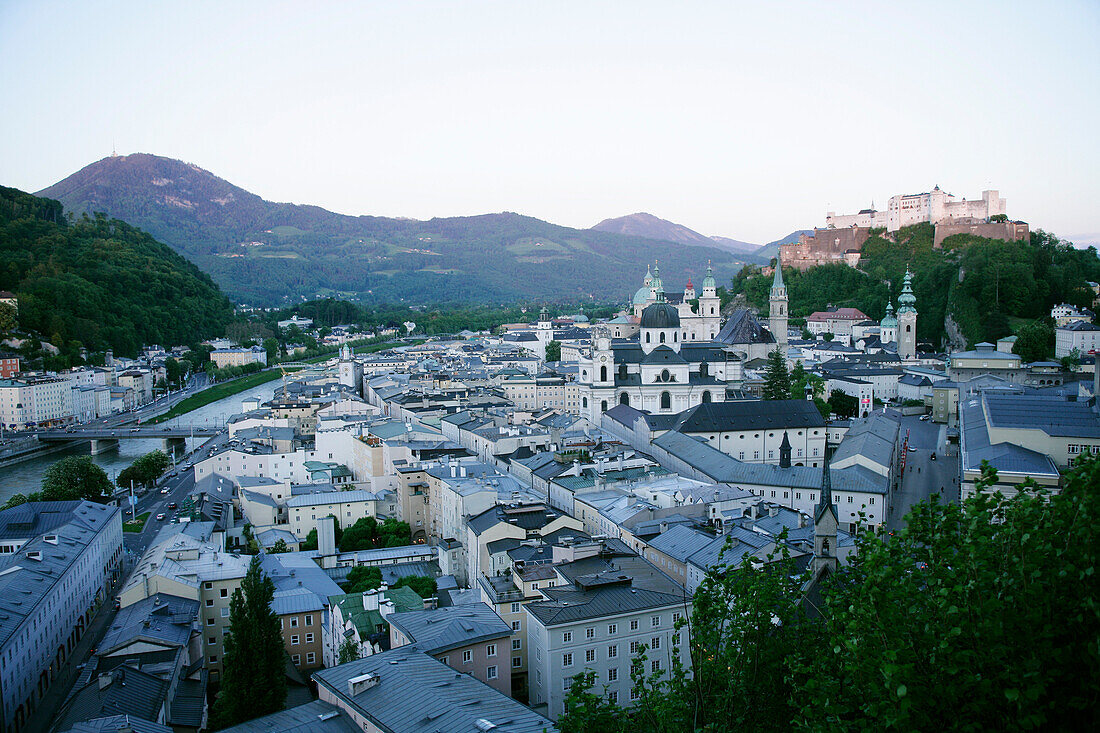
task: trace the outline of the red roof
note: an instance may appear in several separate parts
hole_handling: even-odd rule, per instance
[[[806,317],[808,321],[817,321],[856,320],[860,321],[869,319],[867,315],[855,308],[837,308],[836,310],[816,312]]]

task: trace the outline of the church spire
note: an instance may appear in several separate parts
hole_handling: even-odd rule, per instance
[[[772,287],[773,294],[777,289],[780,290],[785,289],[782,273],[781,263],[777,257]]]

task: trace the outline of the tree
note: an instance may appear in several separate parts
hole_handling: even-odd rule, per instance
[[[382,583],[382,576],[381,571],[378,567],[370,566],[356,566],[350,570],[347,577],[346,588],[346,593],[359,593],[379,588]]]
[[[182,374],[182,370],[179,361],[171,357],[168,357],[165,362],[165,367],[167,382],[171,385],[179,385]]]
[[[561,357],[561,342],[556,340],[552,340],[546,344],[546,350],[545,361],[552,362],[560,361]]]
[[[1041,321],[1032,321],[1022,325],[1017,332],[1017,339],[1012,349],[1013,353],[1019,355],[1024,363],[1030,363],[1047,359],[1053,349],[1054,341],[1054,328]]]
[[[264,339],[263,346],[267,354],[267,360],[268,364],[274,363],[278,356],[279,344],[278,340],[272,337]]]
[[[408,523],[391,518],[386,518],[380,525],[374,517],[365,517],[358,520],[343,533],[338,543],[341,551],[349,551],[390,547],[396,547],[411,544],[411,531]]]
[[[13,305],[6,303],[0,303],[0,332],[5,334],[15,330],[18,326],[17,317],[17,311]]]
[[[1070,353],[1060,359],[1060,363],[1065,371],[1076,372],[1080,365],[1080,360],[1081,354],[1079,348],[1075,348],[1070,351]]]
[[[821,334],[823,341],[827,342],[831,342],[835,339],[835,335],[830,332],[825,332]]]
[[[832,411],[840,418],[850,418],[855,417],[858,413],[858,401],[856,397],[847,394],[838,390],[833,390],[828,401]]]
[[[426,599],[432,597],[436,594],[437,586],[435,579],[425,576],[403,576],[392,586],[395,588],[406,586],[412,588],[417,594]]]
[[[769,353],[765,370],[765,383],[763,387],[763,399],[768,400],[778,400],[791,399],[791,380],[787,368],[785,358],[777,348]]]
[[[360,658],[360,648],[353,638],[348,638],[339,646],[337,664],[342,665]]]
[[[38,494],[34,493],[27,495],[20,493],[16,493],[9,497],[8,501],[0,509],[1,510],[10,508],[33,501],[38,501]]]
[[[262,571],[260,556],[255,556],[239,588],[233,592],[230,605],[230,624],[224,638],[223,668],[220,691],[214,705],[212,727],[228,727],[281,710],[286,699],[285,652],[280,629],[280,620],[271,607],[275,583]]]
[[[42,480],[40,498],[45,501],[74,500],[83,499],[103,504],[112,496],[112,485],[105,471],[93,462],[91,456],[70,456],[57,461],[46,470]]]
[[[808,595],[787,554],[762,566],[721,564],[709,572],[695,595],[691,620],[692,672],[674,668],[665,681],[654,677],[642,682],[642,702],[628,713],[591,698],[592,678],[574,684],[558,727],[565,733],[634,730],[675,731],[776,730],[850,731],[875,730],[1066,730],[1092,727],[1099,679],[1096,640],[1100,635],[1100,607],[1095,602],[1095,570],[1100,552],[1095,519],[1100,508],[1100,456],[1083,456],[1065,478],[1061,495],[1052,495],[1028,479],[1012,499],[988,491],[996,484],[996,473],[985,464],[976,495],[961,502],[941,503],[937,497],[914,506],[903,529],[887,534],[859,533],[850,565],[817,578],[818,590]]]
[[[791,386],[791,399],[805,398],[807,386],[809,386],[814,404],[825,419],[829,417],[831,410],[829,403],[824,399],[825,387],[826,387],[824,379],[818,375],[807,372],[804,367],[801,360],[797,360],[790,374]]]
[[[288,545],[284,539],[280,538],[274,544],[270,550],[270,554],[278,554],[287,553],[290,551]]]
[[[139,457],[129,466],[121,471],[115,481],[120,488],[127,489],[131,488],[131,481],[136,486],[146,486],[154,483],[172,464],[171,458],[161,450],[155,450]]]

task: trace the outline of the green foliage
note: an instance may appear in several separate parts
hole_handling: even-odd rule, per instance
[[[0,510],[11,508],[28,502],[33,500],[26,495],[21,493],[16,493],[9,497],[7,501]],[[32,493],[32,496],[37,496],[37,493]]]
[[[290,552],[290,548],[284,539],[280,538],[274,544],[270,550],[270,554],[281,554]]]
[[[345,589],[347,593],[359,593],[379,588],[382,583],[382,576],[381,571],[378,567],[370,566],[356,566],[349,571],[347,578]]]
[[[82,218],[69,225],[60,214],[60,204],[31,196],[14,189],[0,187],[0,285],[19,294],[21,327],[45,334],[59,347],[71,341],[95,351],[112,348],[117,355],[135,356],[143,343],[182,344],[220,333],[232,316],[232,305],[196,266],[140,230],[100,215]]]
[[[818,375],[807,372],[801,360],[797,360],[790,374],[790,394],[792,399],[805,399],[807,384],[810,388],[814,404],[825,419],[829,418],[831,411],[830,405],[824,398],[826,385],[824,379]]]
[[[1010,333],[1009,318],[1040,319],[1054,304],[1064,302],[1081,307],[1091,307],[1093,296],[1085,281],[1100,281],[1100,262],[1094,249],[1081,250],[1043,231],[1032,232],[1030,241],[1008,242],[961,234],[946,238],[941,249],[934,248],[934,228],[928,223],[904,228],[887,238],[886,232],[875,232],[861,248],[860,271],[839,263],[785,273],[792,317],[801,317],[832,304],[857,308],[873,319],[882,319],[887,301],[897,301],[906,267],[911,268],[918,313],[917,340],[940,346],[945,338],[944,318],[950,314],[970,344],[983,340],[993,341]],[[732,281],[731,293],[744,293],[750,304],[765,312],[771,280],[753,266],[746,266]]]
[[[829,397],[828,403],[832,412],[842,419],[855,417],[858,413],[858,401],[856,397],[847,394],[839,390],[833,390]]]
[[[1017,332],[1017,339],[1013,346],[1012,352],[1019,355],[1024,363],[1046,360],[1054,350],[1055,334],[1053,327],[1043,321],[1036,320],[1023,324]]]
[[[561,342],[554,340],[547,343],[545,361],[553,362],[560,361],[561,357]]]
[[[348,638],[339,646],[337,665],[345,664],[360,658],[360,651],[359,646],[353,638]]]
[[[307,533],[307,537],[305,541],[301,546],[301,550],[318,550],[318,534],[315,526]],[[337,548],[341,547],[343,532],[338,518],[331,514],[326,516],[334,517],[334,540]]]
[[[1100,605],[1096,604],[1097,528],[1100,476],[1100,457],[1086,455],[1065,477],[1061,495],[1050,495],[1029,481],[1013,499],[981,491],[995,483],[997,474],[985,465],[978,495],[959,503],[941,503],[937,497],[914,506],[903,529],[889,535],[860,533],[850,566],[818,578],[820,593],[806,595],[804,582],[787,555],[762,567],[722,565],[708,573],[695,596],[690,627],[692,670],[673,669],[669,676],[634,680],[643,702],[627,712],[594,696],[592,676],[579,676],[566,701],[566,714],[558,721],[562,733],[635,730],[658,731],[797,730],[826,731],[903,730],[1091,730],[1100,682]]]
[[[162,451],[156,450],[145,454],[134,460],[132,464],[121,471],[115,481],[120,488],[129,489],[132,481],[135,486],[147,486],[154,483],[172,464],[171,458]]]
[[[780,400],[791,399],[791,380],[784,355],[777,349],[769,353],[765,373],[765,383],[763,387],[763,400]]]
[[[43,474],[40,493],[29,496],[31,501],[54,501],[83,499],[99,503],[104,503],[111,498],[113,488],[109,478],[104,470],[94,463],[90,456],[69,456],[54,463]]]
[[[435,596],[437,585],[435,579],[425,576],[403,576],[392,586],[395,588],[407,586],[413,589],[417,594],[426,599]]]
[[[1074,348],[1065,356],[1061,357],[1060,362],[1064,370],[1071,372],[1076,372],[1080,365],[1081,354],[1079,348]]]
[[[344,552],[366,549],[403,546],[411,543],[411,531],[408,523],[391,518],[386,518],[381,524],[373,517],[363,517],[345,531],[338,543],[340,550]]]
[[[234,591],[230,605],[230,624],[224,638],[223,671],[221,677],[221,688],[214,705],[211,717],[212,728],[224,728],[281,710],[286,699],[285,652],[278,617],[270,607],[274,593],[274,582],[262,571],[259,557],[253,557],[240,587]]]
[[[6,334],[15,330],[18,325],[16,308],[9,303],[0,303],[0,334]]]

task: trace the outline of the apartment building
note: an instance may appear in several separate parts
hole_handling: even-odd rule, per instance
[[[386,617],[390,627],[390,645],[392,649],[410,644],[456,670],[477,679],[507,696],[511,696],[511,676],[509,671],[512,629],[484,602],[429,610],[390,614]]]
[[[36,710],[61,667],[87,629],[98,606],[107,600],[123,556],[121,511],[116,507],[83,501],[30,502],[0,512],[0,731],[15,733],[25,730],[28,717]]]

